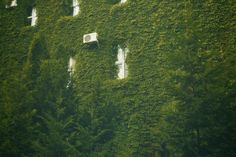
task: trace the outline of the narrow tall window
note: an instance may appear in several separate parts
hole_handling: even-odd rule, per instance
[[[73,0],[73,5],[72,3],[73,11],[73,16],[79,15],[78,14],[80,10],[78,0]]]
[[[32,11],[31,16],[28,17],[28,19],[31,19],[31,26],[35,26],[37,23],[37,19],[38,19],[37,15],[37,11],[36,8],[33,8]]]
[[[117,60],[115,63],[118,67],[118,79],[123,79],[127,77],[128,75],[128,67],[126,63],[127,54],[129,50],[127,49],[129,48],[122,48],[118,45]]]
[[[121,0],[120,3],[124,3],[128,0]]]
[[[69,79],[67,83],[67,87],[68,89],[71,85],[72,81],[72,76],[75,71],[75,67],[76,61],[73,57],[70,57],[69,60],[68,67],[68,71],[70,75]]]
[[[17,6],[17,0],[12,0],[10,5],[7,5],[5,6],[6,8],[15,7]]]
[[[68,65],[68,71],[70,74],[71,75],[75,72],[75,68],[76,60],[72,57],[70,57]]]

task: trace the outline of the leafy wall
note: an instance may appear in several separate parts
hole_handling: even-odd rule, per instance
[[[138,157],[169,156],[177,157],[218,156],[234,157],[235,153],[235,141],[236,136],[232,133],[235,128],[235,49],[235,14],[236,4],[232,1],[217,0],[195,1],[161,1],[129,0],[121,5],[118,0],[78,0],[80,5],[80,14],[72,18],[71,0],[57,0],[19,0],[17,7],[5,9],[5,5],[8,1],[0,2],[1,63],[0,78],[1,94],[0,98],[1,106],[1,126],[0,155],[5,156],[76,156]],[[115,64],[118,44],[129,48],[130,52],[127,59],[129,74],[128,78],[121,80],[116,79],[117,71]],[[99,47],[83,45],[83,34],[97,32],[99,36]],[[67,66],[70,55],[76,57],[76,71],[72,78],[71,86],[67,87],[69,78]],[[38,17],[37,27],[31,27],[27,19],[33,6],[37,7]]]

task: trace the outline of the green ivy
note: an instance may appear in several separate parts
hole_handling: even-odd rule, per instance
[[[235,39],[235,13],[236,4],[231,1],[218,0],[192,1],[159,1],[129,0],[121,5],[119,0],[79,0],[80,10],[78,15],[72,17],[72,0],[31,0],[17,1],[18,7],[4,8],[11,1],[5,0],[0,3],[0,40],[1,44],[0,51],[1,64],[0,75],[0,85],[1,89],[0,100],[0,134],[5,136],[0,138],[0,156],[54,156],[109,157],[190,157],[235,157],[235,141],[236,137],[233,133],[236,127],[235,106]],[[127,58],[129,77],[122,80],[117,79],[117,45],[130,48]],[[98,32],[99,45],[89,45],[83,44],[83,34]],[[38,20],[36,27],[31,27],[27,18],[31,13],[32,7],[37,7]],[[76,59],[76,71],[71,77],[67,71],[67,65],[71,55]]]

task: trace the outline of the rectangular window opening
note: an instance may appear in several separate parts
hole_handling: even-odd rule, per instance
[[[75,68],[76,60],[72,57],[70,57],[69,60],[68,67],[68,71],[70,74],[71,75],[75,72]]]
[[[77,14],[80,12],[80,8],[79,5],[78,0],[73,0],[72,9],[73,7],[73,16],[79,15]]]
[[[6,5],[5,8],[16,7],[17,5],[17,0],[12,0],[10,5]]]
[[[31,25],[31,26],[35,26],[37,23],[37,19],[38,19],[37,15],[37,11],[35,7],[32,8],[31,16],[28,17],[28,19],[32,20],[30,21]]]
[[[120,2],[121,4],[127,2],[127,0],[121,0]]]
[[[68,81],[67,84],[67,88],[69,88],[71,86],[72,82],[72,75],[74,74],[75,70],[76,61],[74,57],[70,56],[68,64],[68,71],[70,76]]]
[[[118,68],[118,72],[117,77],[119,79],[123,79],[127,77],[128,77],[128,66],[126,62],[127,55],[129,51],[128,48],[123,48],[119,46],[121,45],[118,45],[117,56],[117,61],[114,63],[116,64]]]

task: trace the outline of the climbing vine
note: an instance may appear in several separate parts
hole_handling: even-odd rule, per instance
[[[0,156],[58,156],[137,157],[166,157],[170,156],[181,157],[197,156],[214,157],[235,157],[235,135],[231,133],[235,128],[235,61],[235,13],[236,4],[230,1],[214,1],[210,0],[195,2],[185,0],[180,2],[129,0],[122,4],[117,0],[79,0],[80,11],[78,15],[72,16],[72,0],[18,0],[16,7],[4,8],[12,2],[5,0],[0,2],[0,40],[1,44],[0,51],[1,62],[0,77],[1,94],[0,99],[0,134],[3,135],[0,140]],[[130,48],[127,59],[129,74],[127,78],[121,80],[117,79],[117,45]],[[83,34],[98,32],[98,45],[83,45]],[[37,9],[38,22],[34,28],[30,26],[28,17],[33,7]],[[67,64],[71,56],[76,59],[76,70],[73,76],[69,75]],[[71,82],[68,87],[69,78]]]

